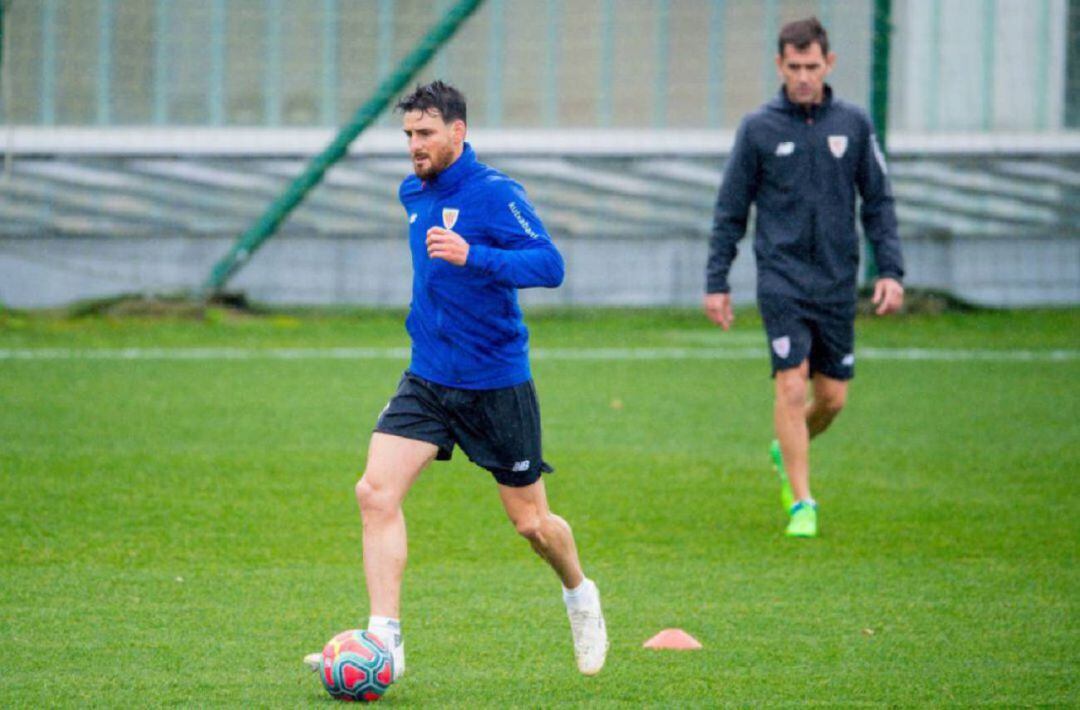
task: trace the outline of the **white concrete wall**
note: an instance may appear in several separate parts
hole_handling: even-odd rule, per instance
[[[216,260],[231,246],[232,237],[80,238],[40,237],[0,237],[0,303],[15,308],[49,307],[125,293],[166,293],[197,289]],[[909,235],[904,242],[909,286],[943,289],[977,303],[995,306],[1080,305],[1080,241],[1073,237],[953,237],[942,235]],[[229,287],[246,293],[253,301],[271,304],[406,306],[410,300],[411,263],[404,240],[396,238],[343,238],[289,235],[271,240]],[[687,235],[653,239],[586,238],[559,242],[567,263],[567,279],[559,290],[535,289],[522,292],[523,304],[640,306],[697,305],[701,299],[707,250],[705,237]],[[755,279],[751,237],[743,240],[731,277],[736,303],[753,303]]]

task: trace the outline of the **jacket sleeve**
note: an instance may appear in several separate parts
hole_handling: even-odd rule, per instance
[[[725,167],[716,202],[706,270],[706,293],[729,293],[728,273],[737,253],[737,244],[745,235],[750,206],[755,198],[759,168],[757,156],[749,137],[749,120],[744,118],[737,132],[732,152]]]
[[[466,266],[491,276],[498,284],[516,288],[543,287],[554,288],[562,283],[565,271],[563,258],[551,239],[521,186],[509,180],[493,181],[486,195],[487,232],[493,240],[491,245],[474,244],[470,246]]]
[[[879,276],[901,280],[905,274],[898,232],[893,194],[887,173],[887,165],[870,119],[867,115],[863,120],[862,151],[856,175],[857,184],[862,201],[861,210],[861,220],[864,232],[872,247]]]

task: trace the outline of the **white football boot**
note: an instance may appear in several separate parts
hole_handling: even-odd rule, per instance
[[[585,675],[596,675],[604,665],[609,644],[598,589],[595,584],[590,582],[593,591],[578,602],[567,602],[567,611],[571,627],[576,661],[580,672]]]
[[[379,639],[390,649],[393,660],[393,682],[399,680],[403,675],[405,671],[405,664],[404,643],[402,637],[399,632],[394,639],[388,639],[379,634]]]

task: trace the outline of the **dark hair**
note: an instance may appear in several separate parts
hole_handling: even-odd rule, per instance
[[[809,18],[795,21],[785,24],[780,31],[778,39],[778,55],[783,55],[785,45],[793,45],[797,50],[804,51],[814,43],[819,43],[823,55],[828,55],[829,49],[828,35],[825,29],[816,17],[812,16]]]
[[[426,85],[417,85],[413,92],[401,98],[394,108],[400,112],[405,113],[417,110],[424,112],[434,109],[438,111],[445,123],[450,123],[456,120],[467,122],[466,117],[467,111],[465,97],[458,89],[440,80],[436,80]]]

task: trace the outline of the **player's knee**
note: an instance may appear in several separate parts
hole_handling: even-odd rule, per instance
[[[356,498],[362,513],[366,515],[391,512],[394,506],[389,496],[371,483],[366,476],[358,481],[355,487]]]
[[[806,405],[807,389],[806,384],[799,380],[790,380],[779,384],[776,391],[777,404],[786,408],[801,409]]]
[[[512,520],[517,533],[524,538],[533,543],[537,543],[543,541],[543,521],[541,517],[536,515],[525,515]]]
[[[830,417],[834,417],[838,415],[844,407],[846,403],[846,393],[842,392],[831,393],[826,397],[822,403],[823,408]]]

